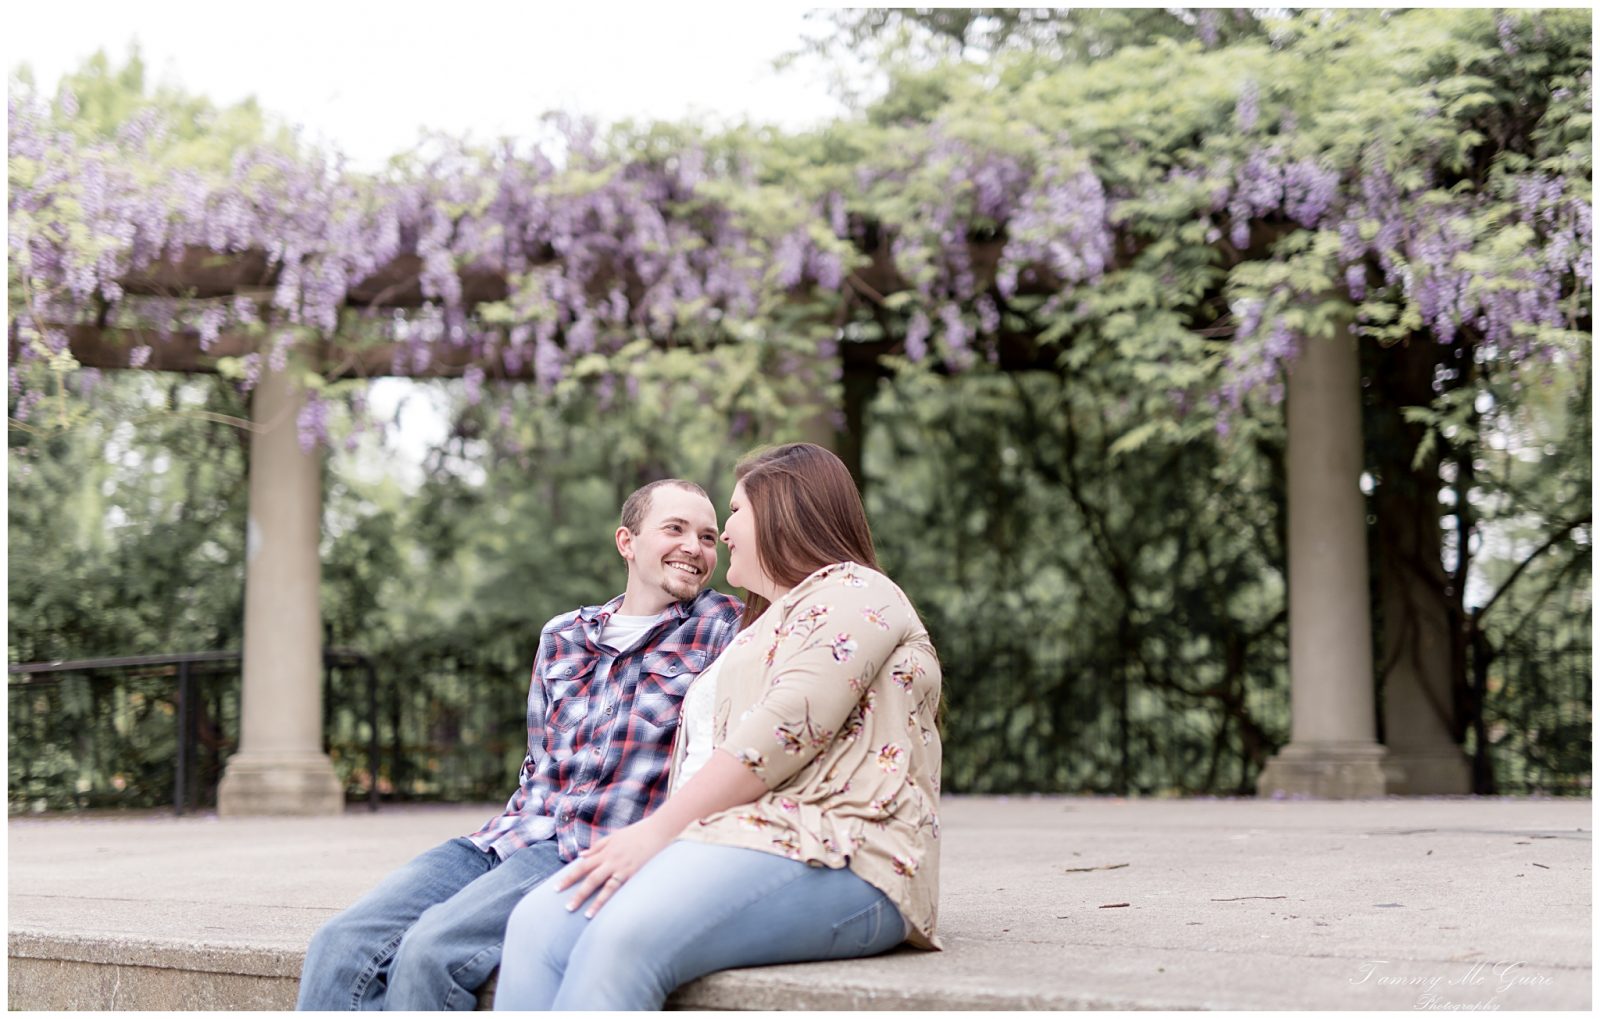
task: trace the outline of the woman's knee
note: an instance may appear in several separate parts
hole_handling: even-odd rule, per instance
[[[543,883],[524,896],[513,909],[507,920],[504,941],[509,946],[517,946],[524,950],[538,948],[546,940],[539,937],[540,931],[546,931],[567,916],[560,897]]]
[[[577,1009],[657,1009],[680,981],[677,954],[670,945],[635,924],[623,922],[606,922],[606,910],[602,910],[589,924],[573,948],[565,968],[558,1007]]]
[[[618,958],[647,959],[654,958],[657,954],[652,931],[641,929],[638,924],[629,922],[624,916],[608,916],[603,909],[588,924],[574,951],[574,956],[581,952],[602,957],[610,956]]]
[[[676,968],[677,956],[685,946],[681,930],[612,904],[601,910],[586,926],[570,953],[569,972],[598,976],[596,971],[622,967],[647,975],[647,982],[669,979]]]

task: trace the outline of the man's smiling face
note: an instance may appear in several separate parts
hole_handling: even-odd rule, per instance
[[[697,492],[670,484],[651,491],[651,501],[637,533],[619,527],[617,534],[618,549],[628,562],[629,580],[622,614],[656,614],[673,602],[692,599],[706,586],[717,563],[717,521],[711,502]]]

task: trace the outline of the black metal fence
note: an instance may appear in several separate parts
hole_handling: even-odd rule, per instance
[[[1173,680],[1129,654],[1115,654],[1102,643],[1091,654],[1064,647],[1039,653],[1027,632],[986,632],[936,616],[938,606],[925,610],[945,664],[944,788],[950,792],[992,794],[1028,792],[1133,796],[1250,795],[1262,764],[1289,734],[1289,688],[1284,650],[1265,639],[1231,657],[1207,654],[1204,647],[1185,647],[1186,665]],[[986,671],[972,670],[971,663],[985,663]]]
[[[221,651],[11,665],[8,689],[9,745],[8,812],[17,813],[114,807],[147,809],[169,804],[177,813],[214,808],[224,766],[238,744],[241,680],[239,651]],[[350,802],[411,801],[454,802],[503,798],[512,788],[525,751],[526,676],[486,676],[482,666],[448,657],[412,657],[375,662],[357,652],[328,650],[323,659],[324,750],[329,754]]]
[[[237,747],[240,712],[240,654],[237,650],[182,653],[18,664],[9,665],[8,702],[9,746],[8,812],[13,813],[104,807],[153,807],[169,801],[177,814],[216,806],[216,790],[227,759]],[[332,690],[363,706],[358,717],[344,717],[342,726],[325,726],[325,750],[331,735],[342,738],[347,766],[340,771],[349,795],[364,795],[375,810],[378,790],[368,777],[377,758],[377,674],[370,661],[358,652],[331,650],[324,654],[325,705]],[[349,753],[359,742],[361,754]]]
[[[172,805],[179,812],[214,807],[218,781],[239,737],[239,653],[208,653],[11,666],[9,812]],[[1234,705],[1128,682],[1113,662],[1101,668],[1039,678],[1035,697],[986,709],[957,678],[951,681],[946,732],[958,726],[978,770],[946,778],[974,791],[1039,790],[1110,793],[1250,793],[1261,761],[1287,735],[1287,682],[1238,684]],[[329,652],[324,673],[325,745],[351,801],[465,801],[503,798],[512,790],[525,747],[526,674],[510,675],[458,657],[421,655],[373,661],[352,652]],[[1592,644],[1583,628],[1562,634],[1535,629],[1475,650],[1472,675],[1482,691],[1482,721],[1470,727],[1465,747],[1479,774],[1478,792],[1587,795],[1592,786]]]
[[[1467,731],[1466,749],[1473,762],[1477,793],[1587,795],[1592,792],[1592,642],[1587,626],[1572,625],[1562,630],[1530,627],[1502,638],[1498,646],[1481,632],[1469,651],[1474,696],[1482,704],[1481,717]]]
[[[503,799],[513,790],[526,749],[527,673],[511,675],[451,656],[418,655],[377,659],[377,790],[382,800],[456,802]],[[366,760],[365,709],[359,689],[335,684],[324,693],[328,753],[352,789],[369,789],[371,780],[361,766]]]
[[[14,812],[121,806],[155,806],[168,797],[178,812],[204,804],[204,788],[213,787],[235,742],[239,719],[238,651],[11,664],[8,688],[9,750],[8,810]]]

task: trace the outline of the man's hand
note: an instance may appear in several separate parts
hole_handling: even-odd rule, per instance
[[[579,884],[576,896],[568,904],[568,911],[575,911],[587,900],[592,900],[584,915],[592,919],[614,893],[646,863],[669,844],[681,829],[672,829],[660,822],[658,813],[601,838],[584,851],[558,876],[556,886],[558,892]]]

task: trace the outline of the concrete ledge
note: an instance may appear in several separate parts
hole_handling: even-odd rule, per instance
[[[1432,799],[1128,801],[1109,798],[951,798],[944,802],[943,954],[902,949],[868,960],[754,968],[715,974],[679,989],[668,1006],[693,1009],[1306,1009],[1589,1008],[1592,998],[1592,820],[1589,800]],[[9,1006],[13,1009],[289,1009],[294,1002],[303,949],[317,927],[414,854],[480,824],[496,806],[355,811],[338,818],[241,819],[146,817],[13,818],[9,824]]]
[[[45,1011],[166,1010],[255,1011],[293,1009],[298,986],[298,977],[251,976],[225,972],[13,957],[8,970],[8,1006],[14,1010]]]
[[[43,932],[13,931],[9,937],[8,999],[13,1008],[58,1011],[141,1010],[293,1010],[303,953],[226,945],[199,946],[130,939],[51,935]],[[690,983],[671,996],[668,1008],[694,1010],[805,1009],[848,1010],[1014,1010],[1142,1007],[1132,998],[1101,998],[1046,993],[1021,987],[1005,990],[929,985],[919,961],[925,954],[907,948],[880,958],[872,971],[864,975],[856,965],[838,963],[778,966],[721,972]],[[999,972],[1016,968],[1003,957],[989,959],[984,971]],[[494,980],[480,994],[479,1010],[492,1007]],[[974,944],[976,955],[996,954]]]
[[[212,943],[197,946],[194,942],[52,934],[38,931],[12,930],[8,937],[9,957],[14,961],[55,961],[94,965],[113,965],[298,980],[304,952]]]
[[[9,933],[8,1005],[13,1009],[64,1011],[101,1010],[268,1010],[293,1009],[303,952],[214,944],[198,946],[191,942],[64,935],[22,930]]]

